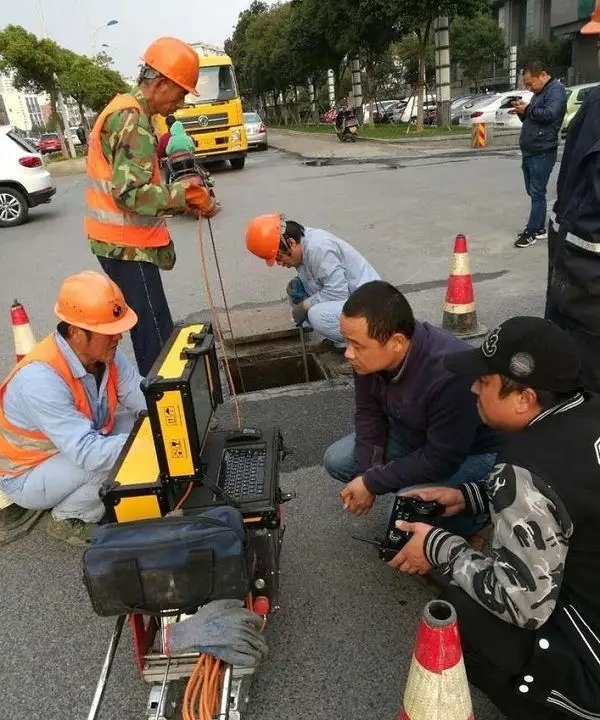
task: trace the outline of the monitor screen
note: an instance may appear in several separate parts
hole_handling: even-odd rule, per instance
[[[208,432],[211,419],[215,408],[213,400],[212,376],[210,370],[208,356],[202,356],[195,363],[189,379],[190,387],[200,451],[202,451]]]

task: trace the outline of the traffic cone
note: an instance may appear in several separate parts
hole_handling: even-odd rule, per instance
[[[448,282],[445,300],[442,325],[443,329],[463,339],[480,337],[487,333],[487,329],[478,323],[473,286],[470,269],[466,235],[460,234],[455,237],[452,266]]]
[[[23,307],[16,299],[10,309],[11,321],[13,333],[16,361],[19,362],[22,358],[26,354],[32,350],[36,343],[35,338],[29,320],[28,315]],[[9,497],[0,488],[0,511],[13,504]]]
[[[16,358],[17,363],[34,348],[36,342],[26,310],[16,299],[10,309]]]
[[[474,720],[471,697],[464,665],[455,609],[450,603],[442,600],[433,600],[426,605],[418,627],[414,653],[405,690],[403,706],[398,720]]]

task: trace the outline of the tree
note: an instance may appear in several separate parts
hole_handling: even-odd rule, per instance
[[[423,107],[424,91],[426,84],[426,56],[428,44],[431,40],[431,33],[436,17],[445,16],[451,19],[458,15],[465,17],[471,17],[480,12],[485,12],[488,6],[488,0],[418,0],[398,0],[399,17],[402,28],[406,35],[414,34],[417,39],[418,61],[418,106],[417,129],[423,130]]]
[[[518,53],[518,61],[521,68],[525,66],[528,62],[536,61],[541,62],[546,65],[548,70],[551,74],[559,76],[565,73],[571,63],[572,43],[568,38],[557,38],[550,40],[539,39],[530,41],[528,44],[520,47]]]
[[[224,50],[232,59],[236,68],[236,74],[241,92],[245,94],[251,93],[251,85],[247,76],[247,54],[246,35],[249,27],[256,18],[262,14],[268,12],[269,8],[267,4],[259,0],[253,0],[248,9],[240,13],[232,36],[225,41],[224,46]]]
[[[37,94],[49,93],[53,120],[62,124],[57,111],[57,100],[59,92],[59,87],[57,77],[61,67],[61,48],[54,42],[46,38],[40,39],[20,26],[9,25],[0,32],[0,71],[13,73],[13,85],[19,90]],[[64,154],[67,154],[63,133],[59,133]]]
[[[118,92],[127,92],[129,88],[120,74],[104,66],[100,66],[91,58],[79,55],[67,50],[62,50],[63,56],[62,69],[59,75],[60,83],[64,94],[72,98],[77,104],[83,122],[85,115],[85,107],[98,113]]]
[[[489,13],[480,13],[470,18],[458,17],[453,21],[450,31],[450,40],[453,60],[461,65],[465,75],[470,81],[475,91],[479,91],[479,85],[483,71],[490,67],[493,63],[502,62],[506,56],[507,48],[503,31],[497,24]]]

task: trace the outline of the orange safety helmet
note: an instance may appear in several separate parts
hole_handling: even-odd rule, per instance
[[[199,57],[196,51],[188,44],[178,39],[171,37],[161,37],[153,42],[146,50],[142,58],[145,64],[184,89],[193,94],[197,94],[196,90],[199,74]]]
[[[280,243],[285,231],[285,220],[282,215],[276,213],[272,214],[267,214],[255,217],[249,223],[246,230],[246,246],[249,251],[260,258],[264,259],[269,266],[273,265],[279,250]]]
[[[68,324],[103,335],[118,335],[131,329],[138,321],[137,315],[127,304],[119,287],[108,276],[92,271],[86,271],[68,277],[63,281],[54,310],[57,317]]]

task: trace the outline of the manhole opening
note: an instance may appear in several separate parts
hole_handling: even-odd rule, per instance
[[[302,354],[296,354],[291,356],[272,358],[248,357],[230,360],[229,364],[235,392],[239,394],[306,383],[306,378]],[[327,377],[314,355],[307,353],[308,382],[314,382],[326,379]]]

